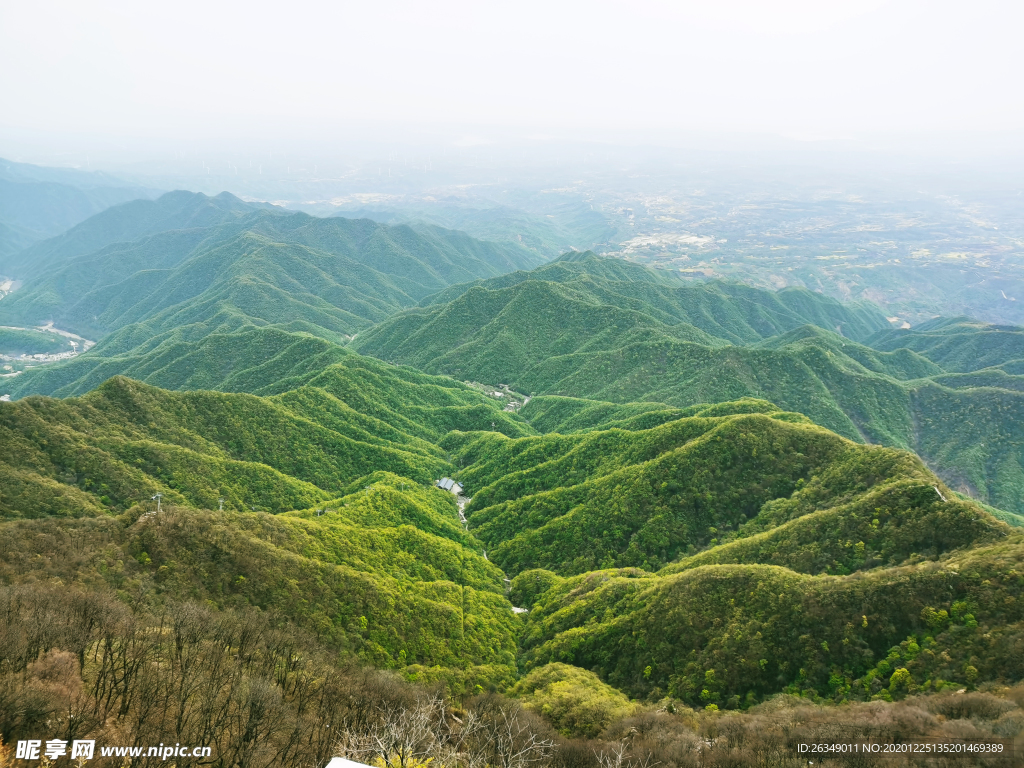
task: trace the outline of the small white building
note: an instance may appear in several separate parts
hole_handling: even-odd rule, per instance
[[[459,483],[447,477],[445,477],[435,482],[435,486],[445,490],[447,490],[456,495],[461,495],[463,492],[463,486]]]

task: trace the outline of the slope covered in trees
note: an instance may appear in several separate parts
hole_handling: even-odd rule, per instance
[[[210,507],[223,495],[229,508],[273,510],[307,507],[330,498],[355,478],[377,471],[390,471],[422,483],[438,477],[448,464],[444,452],[434,443],[451,429],[499,429],[516,436],[529,433],[529,428],[478,392],[454,383],[352,356],[309,379],[307,385],[269,398],[207,392],[171,393],[117,376],[82,399],[30,398],[3,406],[1,428],[6,451],[0,470],[5,475],[0,501],[4,514],[25,517],[45,515],[75,516],[102,513],[104,508],[123,509],[160,491],[172,502]]]
[[[2,388],[15,399],[32,394],[66,397],[86,394],[113,376],[122,375],[166,389],[204,389],[234,392],[260,393],[269,388],[279,388],[280,382],[317,374],[334,363],[352,356],[344,347],[304,331],[294,332],[278,327],[245,327],[233,333],[204,333],[205,328],[178,329],[145,340],[135,345],[129,328],[125,333],[115,333],[99,344],[95,351],[65,362],[31,370],[6,381]]]
[[[969,500],[960,500],[909,453],[854,443],[764,401],[749,400],[669,413],[637,407],[569,402],[577,416],[590,410],[621,426],[539,436],[484,394],[453,382],[351,355],[295,388],[273,395],[169,392],[117,377],[85,397],[57,400],[35,397],[0,405],[4,445],[0,569],[4,583],[59,580],[94,593],[140,594],[157,613],[185,598],[220,611],[259,608],[336,651],[461,691],[514,684],[516,642],[522,628],[526,670],[557,661],[594,671],[607,684],[635,697],[739,707],[785,689],[838,700],[908,692],[1017,675],[1021,537]],[[560,712],[559,727],[580,730],[564,698],[566,679],[585,686],[587,677],[549,669],[512,688],[527,704]],[[433,478],[456,469],[473,496],[463,528],[452,496],[430,486]],[[511,599],[530,609],[524,628],[512,614],[499,567],[512,576]],[[979,663],[979,632],[1002,643]],[[151,515],[158,491],[165,507]]]
[[[94,591],[146,595],[147,606],[158,612],[174,601],[191,600],[222,610],[253,607],[276,614],[330,648],[379,666],[415,669],[418,665],[455,686],[490,685],[513,679],[516,623],[504,593],[503,573],[483,557],[483,545],[463,528],[452,494],[433,487],[433,480],[452,470],[446,454],[436,443],[450,430],[499,429],[520,437],[531,430],[480,392],[451,381],[393,367],[348,353],[342,361],[306,377],[306,384],[269,397],[201,391],[174,393],[117,376],[84,397],[59,400],[37,397],[0,405],[0,515],[4,545],[0,557],[3,582],[53,578]],[[156,494],[161,494],[162,512],[153,515]]]
[[[532,602],[528,630],[523,642],[527,667],[558,660],[597,671],[604,680],[637,696],[671,695],[694,705],[739,706],[781,689],[834,700],[891,697],[976,683],[980,679],[1019,680],[1023,675],[1020,651],[1024,622],[1019,608],[1024,541],[1017,533],[994,545],[952,554],[933,562],[912,562],[855,576],[802,575],[784,567],[764,565],[713,565],[658,575],[634,569],[601,571],[564,579],[558,578]],[[535,574],[527,570],[518,579],[528,582]]]
[[[528,610],[522,663],[528,671],[558,661],[596,672],[603,681],[636,697],[657,700],[667,696],[697,707],[747,707],[780,690],[833,701],[894,697],[973,684],[979,679],[1020,680],[1024,619],[1018,608],[1023,590],[1024,536],[952,493],[910,453],[855,444],[766,404],[749,402],[713,407],[649,429],[600,429],[511,440],[493,435],[450,435],[447,440],[468,486],[480,485],[467,509],[471,531],[487,544],[489,556],[512,576],[511,599]]]
[[[912,454],[880,447],[858,445],[813,425],[800,415],[777,411],[769,403],[750,401],[725,408],[717,405],[647,430],[612,429],[511,439],[496,435],[449,435],[443,444],[464,468],[459,477],[476,492],[466,511],[473,532],[488,545],[491,558],[511,574],[538,567],[568,575],[606,567],[639,567],[653,571],[683,557],[673,568],[684,569],[708,563],[771,563],[806,573],[846,573],[901,562],[913,554],[932,557],[983,540],[1004,529],[976,506],[955,499]]]
[[[9,260],[20,252],[38,242],[56,235],[111,206],[146,196],[150,191],[104,174],[70,169],[49,168],[0,159],[0,275],[13,276]]]
[[[334,755],[369,763],[402,764],[398,756],[447,768],[468,768],[482,763],[500,768],[540,766],[587,768],[655,764],[678,768],[749,765],[789,767],[808,763],[798,744],[828,743],[838,731],[857,744],[901,744],[927,734],[932,743],[982,743],[1003,748],[1003,755],[953,758],[960,766],[1017,765],[1011,751],[1024,719],[1022,686],[905,697],[898,685],[893,702],[877,701],[833,706],[786,694],[742,712],[696,711],[670,699],[645,704],[629,701],[589,671],[558,662],[536,668],[510,691],[517,699],[489,693],[470,697],[400,680],[390,673],[334,664],[331,653],[311,635],[283,622],[278,613],[249,608],[218,612],[186,601],[155,610],[129,607],[107,595],[75,592],[44,583],[0,588],[0,634],[8,639],[0,727],[13,743],[45,730],[60,739],[97,739],[96,754],[129,736],[138,744],[204,744],[209,751],[203,757],[177,756],[174,764],[186,768],[217,762],[263,768],[305,768],[324,765]],[[901,767],[934,765],[935,758],[896,757],[884,759],[884,764]],[[828,761],[837,766],[862,766],[865,761],[860,755]],[[11,743],[0,745],[0,757],[10,763],[16,750]]]
[[[1015,369],[1020,330],[940,322],[916,335],[890,330],[884,318],[872,307],[845,305],[800,289],[774,293],[721,283],[687,284],[628,263],[577,253],[528,273],[520,272],[471,285],[453,287],[430,298],[426,305],[400,313],[358,336],[353,345],[366,354],[463,379],[505,383],[530,395],[556,395],[624,403],[646,401],[678,408],[750,397],[764,398],[851,439],[913,450],[956,489],[1006,509],[1024,512],[1024,380]],[[973,356],[980,361],[974,368],[964,367]]]
[[[909,349],[917,352],[952,373],[968,373],[992,368],[1018,374],[1024,370],[1024,329],[1014,326],[985,324],[965,317],[952,318],[937,318],[910,329],[893,329],[879,333],[868,342],[879,350]]]
[[[145,323],[150,335],[195,323],[213,323],[220,328],[236,328],[242,324],[304,322],[323,329],[327,336],[354,332],[451,284],[537,264],[538,257],[514,246],[483,243],[460,233],[437,229],[419,233],[406,226],[389,227],[365,220],[321,219],[245,203],[225,193],[214,198],[176,191],[153,201],[137,201],[105,211],[56,239],[42,243],[20,256],[16,276],[25,278],[25,286],[0,303],[0,319],[14,325],[36,325],[46,321],[93,339],[133,323]]]
[[[302,354],[322,355],[320,368],[334,357],[336,346],[363,328],[451,284],[534,265],[540,258],[521,247],[481,242],[457,232],[432,227],[384,226],[367,220],[321,219],[245,202],[225,193],[215,197],[176,191],[153,201],[140,200],[106,210],[62,235],[25,251],[15,267],[26,284],[0,302],[0,323],[36,325],[48,322],[101,342],[85,356],[30,371],[5,385],[3,394],[82,395],[112,375],[129,375],[171,388],[253,388],[246,378],[253,367],[280,372],[281,357],[297,360]],[[213,335],[218,337],[201,352],[185,348]],[[309,335],[332,343],[311,352]],[[233,339],[225,338],[238,330],[248,333]]]

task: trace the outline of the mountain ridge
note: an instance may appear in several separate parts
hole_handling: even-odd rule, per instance
[[[879,312],[862,306],[847,307],[798,288],[772,294],[747,287],[713,283],[685,284],[637,265],[581,253],[526,273],[518,272],[483,282],[454,286],[360,334],[351,346],[362,353],[467,380],[500,382],[529,395],[554,395],[620,403],[651,402],[674,408],[751,397],[768,399],[785,410],[798,412],[850,439],[913,450],[958,490],[1012,511],[1024,511],[1024,398],[1024,380],[1002,368],[980,367],[1016,355],[1019,332],[957,321],[937,321],[916,336],[919,352],[898,343],[914,331],[893,331]],[[970,375],[943,369],[941,362],[969,357],[981,345],[992,350]],[[963,331],[951,338],[941,334],[950,326]],[[836,328],[856,334],[863,342],[839,334]]]

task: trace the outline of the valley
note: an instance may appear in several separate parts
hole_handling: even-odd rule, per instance
[[[641,711],[698,732],[718,713],[757,713],[774,706],[911,706],[960,694],[1001,696],[1024,676],[1024,329],[957,316],[906,325],[867,300],[845,301],[795,285],[777,290],[717,278],[699,281],[617,257],[573,250],[551,259],[515,242],[482,240],[442,227],[311,216],[222,196],[177,192],[108,209],[6,261],[24,284],[0,300],[1,339],[13,350],[53,356],[78,337],[82,351],[0,380],[0,597],[8,617],[43,616],[57,639],[51,647],[74,677],[107,686],[97,649],[134,647],[155,627],[172,627],[210,665],[222,634],[241,653],[227,665],[238,686],[258,685],[288,723],[329,722],[335,704],[308,704],[337,681],[364,693],[381,685],[409,706],[423,685],[468,708],[511,701],[559,739],[603,738]],[[108,704],[81,694],[109,729],[158,729],[131,684],[112,683]],[[20,634],[1,677],[11,696],[49,701],[28,636]],[[155,640],[137,647],[154,669],[192,670],[176,645]],[[56,711],[52,702],[32,711],[0,708],[0,731],[19,735]],[[199,740],[199,714],[175,727],[176,738]],[[325,735],[300,754],[324,755],[336,746]],[[465,487],[459,496],[435,486],[445,476]],[[146,684],[177,697],[156,671]],[[200,712],[200,699],[185,697],[182,711]]]
[[[1024,455],[1021,440],[1024,411],[1016,360],[1024,356],[1024,331],[958,319],[932,322],[908,331],[895,328],[877,309],[865,304],[843,304],[799,288],[767,293],[732,283],[694,284],[623,262],[586,254],[572,254],[529,273],[519,273],[441,292],[420,307],[400,313],[361,335],[353,344],[359,351],[456,378],[501,381],[532,395],[554,395],[624,403],[646,401],[670,409],[748,397],[764,398],[785,409],[798,412],[850,439],[913,450],[959,491],[1014,512],[1024,511]]]
[[[1024,768],[1024,101],[1021,3],[821,2],[453,3],[3,3],[0,18],[0,768]]]

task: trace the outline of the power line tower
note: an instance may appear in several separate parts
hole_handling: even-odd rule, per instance
[[[152,495],[151,499],[156,500],[158,505],[157,510],[158,514],[161,510],[161,505],[162,493],[157,492],[153,497]]]
[[[223,509],[224,497],[220,497],[218,500],[219,504],[219,511],[223,511]]]

